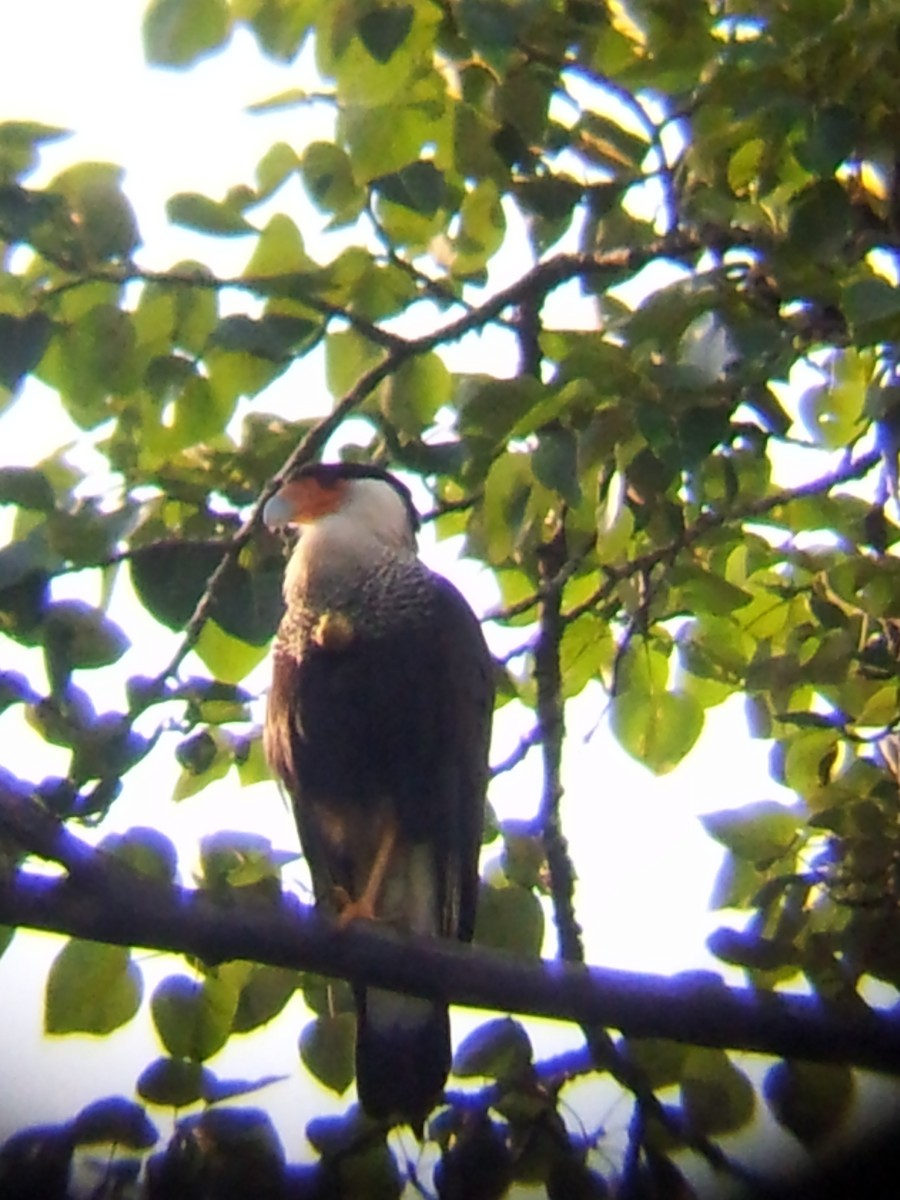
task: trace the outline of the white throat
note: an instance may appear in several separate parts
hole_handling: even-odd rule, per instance
[[[382,480],[362,478],[351,481],[344,504],[338,511],[326,515],[303,528],[300,539],[287,566],[284,584],[285,596],[346,590],[347,582],[366,574],[387,560],[413,560],[416,555],[415,537],[404,502],[392,486]]]

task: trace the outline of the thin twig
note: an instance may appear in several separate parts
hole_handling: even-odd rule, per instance
[[[512,770],[522,762],[530,751],[541,742],[541,731],[539,726],[536,726],[520,738],[516,746],[509,755],[491,768],[490,775],[492,779]]]

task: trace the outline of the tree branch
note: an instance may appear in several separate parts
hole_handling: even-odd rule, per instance
[[[381,924],[357,922],[343,930],[288,894],[271,902],[242,898],[239,887],[223,896],[154,881],[77,838],[37,803],[26,785],[4,772],[0,773],[0,832],[4,841],[64,866],[68,874],[54,878],[23,869],[0,871],[0,923],[103,942],[187,954],[211,964],[239,959],[311,971],[467,1006],[555,1018],[586,1026],[618,1029],[629,1037],[668,1038],[686,1043],[827,1062],[839,1062],[900,1075],[900,1021],[894,1015],[858,1005],[849,1010],[814,997],[728,987],[712,972],[691,972],[671,977],[553,961],[529,960],[443,940],[397,935]]]
[[[133,874],[129,888],[120,886],[128,868],[107,872],[108,859],[85,880],[53,878],[22,870],[0,880],[0,923],[111,943],[193,955],[210,964],[239,959],[311,971],[476,1008],[513,1012],[617,1029],[630,1037],[668,1038],[686,1043],[826,1062],[839,1062],[900,1075],[900,1021],[885,1012],[860,1008],[846,1013],[810,996],[768,993],[748,988],[729,988],[710,972],[691,972],[671,977],[548,961],[533,961],[446,941],[393,935],[384,927],[361,922],[341,930],[289,895],[272,904],[241,902],[239,889],[220,900],[203,891],[164,886]]]

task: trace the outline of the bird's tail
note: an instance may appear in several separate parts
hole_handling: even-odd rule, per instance
[[[357,990],[357,1016],[356,1071],[358,1096],[363,1109],[375,1119],[407,1123],[420,1135],[425,1119],[441,1095],[450,1069],[451,1047],[448,1009],[445,1004],[375,988]]]

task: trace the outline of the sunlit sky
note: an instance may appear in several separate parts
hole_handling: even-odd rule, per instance
[[[227,52],[183,73],[146,69],[140,46],[141,0],[8,0],[0,5],[0,120],[27,118],[73,129],[75,136],[48,147],[33,184],[41,186],[68,163],[91,159],[121,163],[144,240],[138,262],[162,268],[188,256],[208,260],[221,274],[240,270],[252,251],[252,239],[213,240],[166,226],[163,203],[172,192],[195,190],[217,198],[231,185],[252,180],[255,165],[272,142],[285,139],[296,147],[329,133],[329,114],[323,107],[248,117],[245,106],[301,82],[302,66],[281,67],[262,59],[249,36],[237,35]],[[767,774],[767,744],[748,739],[739,700],[711,712],[701,741],[680,769],[658,780],[622,752],[605,730],[603,694],[592,688],[569,709],[563,817],[580,879],[577,900],[590,962],[660,972],[719,966],[705,950],[705,937],[722,919],[706,908],[720,853],[696,820],[699,813],[778,795]],[[0,1051],[6,1094],[19,1094],[15,1113],[0,1112],[0,1135],[31,1120],[62,1119],[101,1089],[130,1094],[137,1073],[157,1052],[141,1019],[108,1040],[70,1038],[53,1044],[52,1055],[39,1052],[43,972],[61,943],[53,937],[19,937],[0,963],[0,993],[4,998]],[[241,791],[234,782],[174,807],[169,804],[163,754],[130,776],[111,820],[117,830],[136,822],[159,824],[183,846],[216,827],[260,829],[280,847],[294,849],[297,835],[273,783]],[[321,1093],[309,1087],[296,1061],[296,1035],[304,1017],[295,1002],[270,1035],[229,1048],[210,1065],[224,1076],[289,1073],[292,1080],[250,1100],[289,1114],[299,1140],[293,1141],[278,1120],[290,1154],[299,1152],[303,1122],[326,1106]],[[31,382],[13,409],[0,420],[0,463],[31,464],[74,435],[49,393]],[[327,406],[321,362],[302,363],[254,402],[254,408],[295,416]],[[31,779],[64,768],[64,761],[20,733],[15,714],[0,719],[3,764]],[[539,783],[536,764],[498,781],[491,796],[501,816],[531,817],[537,806]],[[325,261],[335,252],[316,232],[322,222],[294,182],[278,193],[273,206],[289,212],[302,227],[311,255]],[[125,672],[155,671],[175,646],[171,636],[148,621],[122,664]],[[454,563],[444,548],[425,543],[424,554],[460,584],[477,608],[486,609],[495,597],[472,565]],[[504,356],[514,370],[513,348],[499,339],[484,346],[477,337],[448,352],[451,367],[492,369]],[[504,758],[522,730],[510,714],[500,720],[494,758]],[[540,1048],[579,1043],[577,1033],[538,1022]],[[521,269],[521,246],[497,262],[491,280],[498,287]],[[584,322],[590,314],[572,311],[579,295],[574,288],[556,300],[557,320]],[[35,670],[35,660],[4,644],[0,669]],[[96,597],[95,583],[67,579],[65,593]],[[149,979],[179,966],[144,954]],[[112,614],[129,625],[134,614],[123,588]],[[110,707],[119,702],[116,680],[109,684]],[[468,1028],[478,1016],[466,1013],[456,1028]]]

